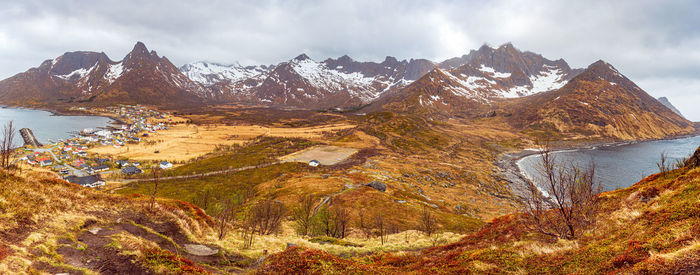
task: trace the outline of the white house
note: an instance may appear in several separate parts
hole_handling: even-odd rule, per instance
[[[316,160],[312,160],[309,162],[309,166],[316,167],[320,165],[320,162]]]
[[[159,167],[162,169],[168,169],[173,167],[173,164],[166,161],[163,161],[159,163]]]

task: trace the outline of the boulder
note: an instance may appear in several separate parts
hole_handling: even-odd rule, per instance
[[[366,184],[366,186],[368,186],[382,192],[385,192],[386,188],[386,186],[384,183],[377,181],[372,181]]]
[[[198,244],[185,244],[184,247],[186,251],[190,254],[198,256],[209,256],[217,254],[219,250],[214,248],[210,248],[204,245]]]

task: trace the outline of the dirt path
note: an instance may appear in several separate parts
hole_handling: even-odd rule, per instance
[[[165,180],[184,179],[201,177],[234,172],[245,171],[243,170],[262,168],[282,163],[280,160],[275,162],[269,163],[252,166],[247,166],[236,168],[229,169],[210,172],[190,175],[175,176],[167,177],[162,177],[157,180]],[[120,179],[115,180],[113,181],[124,183],[144,182],[153,181],[153,178],[144,178],[140,179],[126,179],[128,180]]]

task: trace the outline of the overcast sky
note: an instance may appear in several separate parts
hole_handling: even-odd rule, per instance
[[[600,59],[607,61],[653,96],[666,96],[691,120],[700,121],[700,1],[528,1],[381,1],[377,0],[329,1],[184,1],[164,0],[72,1],[0,0],[0,80],[70,51],[82,50],[103,51],[113,60],[121,60],[131,49],[136,41],[143,41],[148,48],[168,57],[177,66],[193,61],[204,60],[226,63],[239,62],[244,65],[271,64],[290,59],[303,52],[317,61],[346,54],[359,61],[382,61],[387,54],[402,59],[425,58],[437,61],[467,53],[485,43],[495,46],[508,42],[520,49],[540,53],[550,59],[564,58],[572,67],[584,67]]]

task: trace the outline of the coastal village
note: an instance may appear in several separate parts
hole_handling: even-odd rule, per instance
[[[174,124],[171,113],[156,111],[143,106],[122,105],[90,110],[91,113],[112,117],[116,121],[110,126],[95,129],[84,129],[72,135],[69,139],[55,141],[49,140],[50,144],[40,145],[33,136],[31,129],[23,129],[24,147],[25,155],[18,160],[35,167],[47,168],[60,174],[66,181],[86,187],[99,187],[105,185],[105,178],[131,177],[144,173],[144,170],[153,168],[166,169],[172,168],[173,164],[166,160],[146,164],[138,161],[131,161],[127,159],[114,159],[87,152],[89,148],[101,146],[111,146],[117,148],[130,144],[138,144],[158,131],[167,130],[169,125]],[[73,111],[80,111],[87,112],[86,108],[77,108]]]

